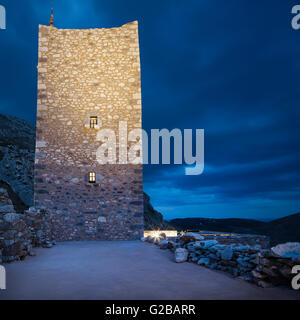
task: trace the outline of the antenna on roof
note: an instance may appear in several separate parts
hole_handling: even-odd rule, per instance
[[[50,0],[51,8],[51,12],[50,23],[50,27],[53,27],[54,20],[53,17],[53,0]]]

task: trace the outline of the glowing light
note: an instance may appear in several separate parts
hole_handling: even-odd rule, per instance
[[[175,230],[146,230],[148,231],[144,231],[144,237],[151,236],[155,238],[159,238],[161,234],[165,234],[167,238],[177,237],[177,231]]]

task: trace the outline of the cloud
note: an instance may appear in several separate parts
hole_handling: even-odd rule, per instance
[[[184,166],[144,166],[145,190],[149,192],[155,205],[169,216],[209,215],[213,217],[235,216],[252,217],[268,217],[286,215],[299,211],[299,198],[300,151],[298,139],[300,132],[299,120],[298,76],[300,69],[299,57],[300,53],[299,33],[292,29],[290,24],[293,1],[277,1],[271,4],[268,0],[242,2],[238,0],[222,1],[216,0],[164,1],[78,0],[54,1],[55,25],[61,28],[87,28],[119,26],[138,19],[142,69],[143,127],[148,130],[155,128],[194,128],[205,129],[205,170],[201,176],[184,176]],[[0,111],[24,118],[34,123],[36,103],[38,24],[48,24],[50,13],[49,3],[38,0],[3,1],[7,11],[7,30],[0,32],[1,49],[0,54]]]

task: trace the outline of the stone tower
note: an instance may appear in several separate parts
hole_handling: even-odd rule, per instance
[[[138,239],[143,233],[143,205],[142,164],[99,164],[96,158],[96,150],[102,143],[96,140],[97,133],[101,128],[114,129],[118,141],[119,121],[127,121],[128,132],[133,129],[141,128],[141,106],[140,65],[138,31],[138,23],[135,21],[118,28],[77,30],[73,29],[58,29],[52,26],[39,25],[38,95],[36,133],[35,174],[34,193],[36,207],[46,209],[50,214],[52,233],[57,240],[129,240]]]

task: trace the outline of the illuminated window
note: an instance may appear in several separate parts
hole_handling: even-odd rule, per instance
[[[90,183],[95,183],[96,181],[96,173],[94,172],[89,172],[88,177],[89,184]]]
[[[91,116],[90,119],[90,128],[95,128],[95,127],[98,123],[98,121],[97,116]]]

